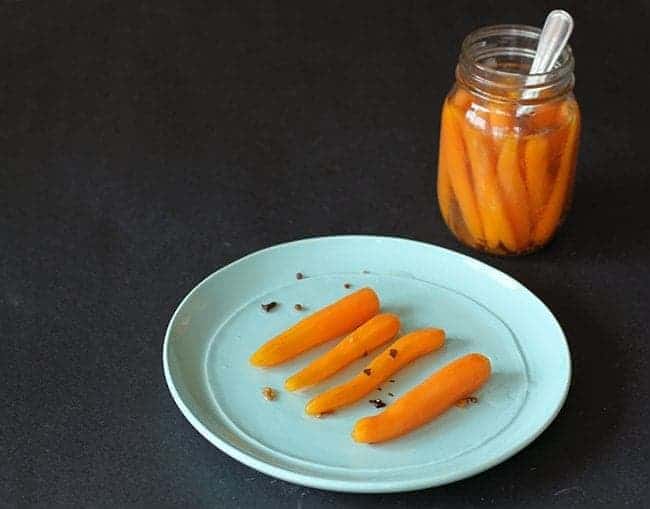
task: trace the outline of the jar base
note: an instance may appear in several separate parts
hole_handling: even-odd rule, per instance
[[[541,250],[551,243],[555,236],[555,233],[544,243],[530,245],[523,249],[516,251],[509,250],[500,243],[495,249],[483,243],[479,243],[470,241],[471,237],[466,234],[462,228],[460,232],[456,232],[455,228],[445,222],[450,232],[457,241],[463,245],[475,251],[503,258],[529,255],[537,252]]]

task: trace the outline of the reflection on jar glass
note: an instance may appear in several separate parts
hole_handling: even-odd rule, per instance
[[[572,53],[568,45],[551,72],[528,76],[527,71],[534,57],[540,29],[519,25],[500,25],[476,30],[465,39],[456,71],[456,82],[444,102],[441,121],[437,189],[439,206],[446,224],[460,241],[473,248],[498,255],[521,254],[537,250],[550,241],[568,210],[572,195],[580,129],[580,112],[572,92],[574,81]]]

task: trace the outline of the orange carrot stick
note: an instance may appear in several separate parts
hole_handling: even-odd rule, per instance
[[[566,207],[571,189],[577,155],[579,131],[580,127],[580,116],[575,103],[566,102],[563,106],[563,114],[569,116],[570,120],[567,129],[567,135],[560,161],[557,175],[547,204],[536,226],[533,236],[534,242],[539,245],[545,244],[551,237],[555,231]],[[575,108],[575,112],[569,112],[570,108]]]
[[[488,104],[489,112],[489,119],[490,131],[497,153],[501,150],[501,147],[506,136],[511,132],[515,122],[515,115],[514,108],[511,104],[493,101]]]
[[[551,181],[549,172],[550,158],[550,143],[547,135],[536,135],[528,138],[525,143],[524,154],[525,175],[528,193],[531,209],[531,216],[534,222],[539,218],[550,193],[551,187]]]
[[[478,207],[487,243],[491,249],[498,249],[501,243],[507,250],[517,251],[517,243],[514,231],[508,219],[499,187],[497,176],[495,155],[487,137],[481,132],[464,123],[463,128],[463,135],[468,156],[470,163]]]
[[[457,86],[452,92],[449,97],[448,101],[450,102],[458,109],[464,114],[465,112],[471,105],[474,100],[471,94],[464,89]]]
[[[527,125],[534,130],[549,130],[555,128],[556,126],[562,101],[553,101],[555,102],[544,103],[536,105],[530,115],[526,116]]]
[[[519,142],[515,136],[509,135],[503,139],[497,163],[497,173],[499,185],[503,193],[505,207],[514,230],[517,242],[517,250],[520,251],[526,248],[530,240],[531,228],[527,191],[519,166]]]
[[[449,213],[449,221],[448,225],[451,230],[460,241],[469,246],[476,247],[477,243],[475,239],[472,238],[463,219],[461,211],[458,204],[458,201],[452,196]]]
[[[484,234],[471,178],[471,174],[467,165],[460,127],[462,121],[454,106],[447,103],[443,108],[440,147],[439,170],[446,171],[448,175],[466,226],[475,242],[484,243]]]
[[[494,132],[501,137],[506,134],[511,130],[514,123],[514,109],[510,105],[493,102],[489,104],[489,112],[490,126],[493,131]]]
[[[330,350],[312,362],[302,370],[288,378],[285,382],[285,388],[291,391],[296,390],[316,384],[328,378],[352,362],[362,357],[379,346],[394,338],[400,327],[400,321],[398,316],[394,314],[379,314],[369,320],[351,333]]]
[[[469,396],[486,382],[491,372],[490,360],[481,354],[473,353],[457,359],[436,372],[426,380],[398,399],[380,414],[360,419],[353,429],[352,436],[356,442],[373,443],[386,441],[403,435],[427,423],[444,412],[460,400]]]
[[[301,353],[322,343],[350,332],[375,315],[379,309],[379,300],[375,292],[370,288],[363,288],[325,307],[299,322],[263,345],[251,356],[250,361],[254,366],[265,367],[279,364],[295,357]]]
[[[340,408],[350,405],[375,389],[382,383],[403,367],[419,357],[440,348],[444,342],[445,335],[443,329],[425,328],[411,333],[401,337],[380,354],[360,373],[344,384],[334,387],[315,397],[306,406],[306,413],[310,415],[318,415],[330,413]]]
[[[439,150],[439,160],[437,184],[437,190],[438,202],[441,213],[448,226],[450,223],[450,215],[449,217],[451,203],[454,198],[450,179],[448,173],[448,169],[444,163],[442,163],[444,149],[441,143]]]

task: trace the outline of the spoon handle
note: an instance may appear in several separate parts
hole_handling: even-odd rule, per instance
[[[538,44],[535,57],[530,69],[529,74],[537,74],[547,72],[552,69],[567,43],[573,29],[573,20],[569,13],[563,10],[553,10],[548,15],[541,33]]]
[[[551,71],[565,47],[572,32],[574,23],[570,14],[563,10],[558,9],[550,12],[546,18],[544,26],[540,35],[536,53],[530,68],[526,82],[526,86],[539,85],[543,83],[541,80],[545,79],[535,75]],[[538,90],[526,88],[523,92],[521,99],[526,100],[530,100],[535,99],[538,95]],[[516,114],[518,117],[526,115],[533,111],[532,106],[518,106]]]

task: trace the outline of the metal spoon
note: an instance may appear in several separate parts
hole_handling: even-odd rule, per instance
[[[539,39],[538,45],[534,59],[530,69],[529,74],[536,74],[548,72],[552,69],[567,43],[574,26],[573,20],[569,13],[563,10],[554,10],[549,13],[547,17]]]
[[[558,9],[550,12],[547,17],[539,38],[535,56],[529,71],[529,76],[526,81],[526,85],[541,84],[537,75],[551,71],[565,47],[572,32],[574,24],[573,20],[570,14],[564,10]],[[522,99],[529,100],[537,97],[539,91],[526,89],[522,95]],[[522,106],[517,109],[517,116],[521,116],[528,113],[532,110],[531,106]]]

